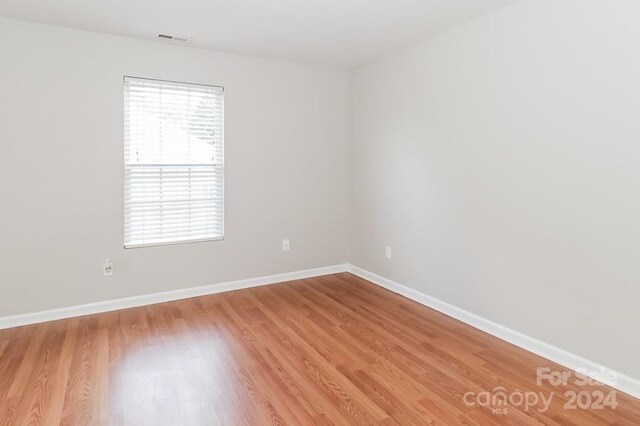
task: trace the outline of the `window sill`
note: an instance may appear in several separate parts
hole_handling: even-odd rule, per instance
[[[138,244],[124,245],[124,250],[131,249],[151,247],[156,247],[172,245],[176,245],[196,243],[200,243],[224,240],[224,234],[223,236],[217,237],[189,240],[177,241],[165,242],[142,244]]]

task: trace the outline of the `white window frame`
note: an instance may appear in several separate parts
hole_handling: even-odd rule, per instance
[[[222,94],[222,123],[221,170],[221,181],[220,185],[221,193],[221,210],[220,214],[221,224],[221,231],[219,236],[203,238],[199,238],[160,242],[154,243],[127,244],[126,223],[124,223],[123,229],[124,249],[131,249],[175,245],[220,241],[225,239],[225,218],[226,206],[225,185],[226,181],[225,177],[226,167],[225,149],[224,100],[224,87],[217,85],[194,83],[180,81],[160,79],[123,75],[123,116],[126,120],[126,105],[127,101],[126,92],[126,83],[127,79],[145,80],[171,84],[210,87],[221,90]],[[126,201],[127,187],[127,179],[125,175],[127,172],[126,123],[123,127],[123,155],[124,159],[123,163],[124,191],[123,196],[124,218],[126,218],[127,200]]]

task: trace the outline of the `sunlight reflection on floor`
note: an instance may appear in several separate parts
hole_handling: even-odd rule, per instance
[[[136,349],[123,356],[120,362],[112,369],[113,391],[111,396],[112,413],[117,415],[116,423],[141,425],[146,424],[160,425],[199,424],[223,424],[224,413],[232,404],[234,390],[225,388],[223,384],[233,383],[232,372],[229,368],[232,357],[224,339],[212,333],[204,333],[185,336],[161,336],[144,348]],[[142,413],[148,414],[143,418],[139,417]]]

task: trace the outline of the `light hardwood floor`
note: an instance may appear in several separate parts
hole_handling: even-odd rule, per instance
[[[571,383],[566,386],[536,385],[536,368],[546,366],[561,372],[564,368],[354,276],[346,273],[333,275],[0,331],[0,424],[133,425],[285,425],[392,425],[457,424],[640,425],[640,401],[617,391],[617,409],[564,409],[568,392],[609,393],[612,389],[601,386],[579,387]],[[503,386],[507,395],[526,391],[553,397],[549,410],[541,413],[542,403],[527,410],[521,405],[493,406],[507,409],[505,414],[477,404],[476,396]]]

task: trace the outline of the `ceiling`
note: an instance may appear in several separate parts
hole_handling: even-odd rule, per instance
[[[0,5],[0,16],[138,38],[154,40],[160,32],[193,38],[191,46],[219,51],[239,53],[300,62],[345,67],[353,67],[408,43],[416,41],[517,1],[513,0],[1,0]]]

